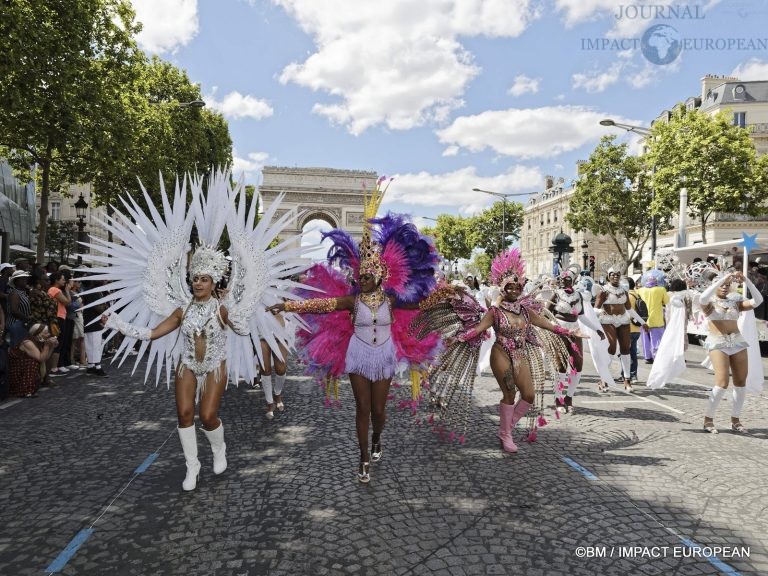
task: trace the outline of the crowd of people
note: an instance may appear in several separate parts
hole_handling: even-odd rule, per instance
[[[85,304],[97,299],[97,293],[81,295],[88,286],[69,267],[50,260],[45,266],[31,265],[27,259],[19,259],[11,263],[0,263],[0,388],[0,401],[8,396],[35,397],[40,387],[55,385],[55,377],[79,370],[105,378],[107,374],[101,365],[103,327],[93,322],[98,314],[98,307],[84,308]]]

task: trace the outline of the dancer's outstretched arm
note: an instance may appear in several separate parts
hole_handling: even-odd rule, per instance
[[[101,320],[103,326],[117,330],[127,336],[140,340],[155,340],[177,329],[181,325],[183,314],[182,309],[178,308],[171,314],[153,329],[146,327],[139,327],[124,321],[118,314],[102,315]]]

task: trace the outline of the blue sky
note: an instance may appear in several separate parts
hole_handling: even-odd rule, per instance
[[[535,193],[542,190],[544,175],[574,179],[578,159],[586,159],[603,134],[615,134],[636,146],[631,135],[597,124],[602,117],[646,126],[663,110],[699,92],[704,74],[737,75],[743,80],[768,79],[767,50],[685,50],[669,65],[652,64],[639,50],[585,50],[585,39],[633,40],[654,24],[670,25],[685,39],[767,39],[768,2],[764,0],[680,2],[656,0],[662,15],[671,15],[670,6],[695,18],[643,19],[639,3],[616,0],[132,0],[144,30],[139,39],[141,46],[187,70],[192,81],[200,83],[207,105],[226,115],[235,146],[235,170],[244,172],[248,182],[259,184],[259,167],[269,165],[373,170],[394,177],[384,207],[430,218],[442,213],[469,215],[492,203],[493,197],[470,191],[475,187],[507,193]]]

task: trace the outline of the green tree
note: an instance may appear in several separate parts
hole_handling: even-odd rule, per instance
[[[437,250],[442,255],[445,260],[454,261],[461,259],[466,259],[470,257],[472,250],[472,245],[470,242],[470,219],[451,215],[442,214],[437,217],[437,223],[434,230]]]
[[[471,219],[470,228],[471,228],[470,241],[472,246],[483,249],[487,254],[493,256],[500,252],[503,247],[509,247],[510,243],[507,239],[502,244],[502,233],[515,239],[519,239],[524,217],[524,209],[522,204],[518,202],[509,202],[497,201],[491,206]]]
[[[56,255],[60,263],[66,263],[70,255],[78,251],[76,243],[77,235],[76,223],[73,221],[48,221],[48,233],[46,236],[46,250],[50,256]]]
[[[489,277],[491,265],[493,257],[492,255],[486,252],[475,252],[466,267],[466,272],[480,278],[486,279]]]
[[[668,122],[658,122],[653,125],[651,135],[648,139],[648,163],[654,167],[653,182],[655,197],[651,208],[654,213],[675,212],[679,207],[679,189],[686,187],[688,194],[688,206],[693,218],[697,219],[701,227],[703,241],[706,242],[706,224],[715,212],[725,212],[754,215],[765,210],[766,163],[757,161],[755,148],[747,130],[732,124],[726,111],[714,116],[695,110],[687,110],[682,105],[675,108]]]
[[[186,173],[204,175],[212,168],[232,164],[232,143],[227,123],[221,114],[204,109],[189,107],[181,104],[201,99],[200,87],[190,81],[186,73],[169,63],[154,57],[134,65],[134,74],[127,75],[121,94],[117,95],[111,114],[116,128],[109,141],[96,140],[85,156],[91,160],[81,171],[94,185],[94,197],[96,205],[111,205],[118,194],[130,194],[143,207],[144,201],[139,185],[139,180],[157,204],[160,173],[167,189],[172,190],[177,177],[182,178]]]
[[[46,2],[42,0],[15,0],[0,4],[0,85],[0,145],[13,167],[23,171],[37,164],[40,194],[37,259],[43,262],[48,222],[48,198],[51,188],[64,181],[79,181],[77,172],[83,161],[82,153],[94,139],[93,129],[109,132],[109,110],[114,101],[115,85],[121,78],[113,72],[128,66],[138,57],[139,51],[131,36],[139,29],[134,23],[130,3],[124,0],[65,0],[58,2]]]
[[[581,165],[566,220],[576,231],[588,230],[595,234],[608,236],[627,264],[634,261],[641,253],[651,234],[651,215],[649,211],[652,195],[649,185],[648,171],[643,158],[629,155],[626,144],[614,144],[615,136],[604,136],[587,161]],[[665,223],[662,217],[658,228],[663,229]]]

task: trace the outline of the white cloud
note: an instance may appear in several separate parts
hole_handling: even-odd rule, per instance
[[[473,187],[503,193],[533,193],[542,187],[544,177],[538,167],[515,165],[505,172],[491,177],[478,176],[475,167],[466,167],[449,173],[433,174],[426,172],[399,174],[395,176],[384,200],[387,204],[396,202],[416,206],[438,206],[453,207],[465,214],[474,214],[493,203],[495,199],[492,195],[472,191]],[[526,199],[521,195],[520,200]]]
[[[589,93],[600,93],[610,86],[616,83],[620,78],[622,70],[624,66],[621,62],[615,62],[605,71],[595,71],[588,73],[581,73],[573,74],[572,79],[574,89],[583,89]]]
[[[311,220],[305,224],[301,238],[301,246],[308,249],[304,256],[314,261],[321,261],[326,259],[328,251],[333,243],[331,239],[322,240],[322,233],[332,230],[332,226],[323,220]]]
[[[250,153],[244,158],[239,156],[237,150],[233,150],[233,162],[232,167],[233,177],[237,180],[243,175],[246,183],[254,183],[259,179],[261,170],[266,164],[270,158],[269,154],[265,152],[256,152]]]
[[[514,96],[519,96],[528,93],[537,93],[539,90],[540,78],[530,78],[524,75],[519,75],[515,77],[514,82],[508,93]]]
[[[159,54],[166,52],[173,52],[180,46],[188,44],[195,36],[199,29],[197,9],[197,0],[130,0],[136,12],[136,20],[142,23],[142,30],[137,37],[138,44],[146,51]]]
[[[732,71],[731,75],[736,77],[743,81],[764,80],[768,80],[768,62],[762,61],[756,58],[752,58],[746,62],[740,64]]]
[[[539,16],[538,11],[531,7],[531,0],[423,0],[417,3],[410,0],[388,0],[384,2],[360,2],[356,0],[272,0],[285,9],[314,40],[317,50],[303,62],[294,62],[285,67],[280,77],[282,83],[294,83],[331,96],[329,101],[315,103],[313,111],[346,128],[351,134],[358,134],[375,125],[384,124],[390,129],[405,130],[431,122],[445,121],[450,113],[463,105],[462,95],[467,85],[480,71],[470,54],[456,39],[461,36],[515,37],[522,33],[531,21]]]
[[[566,105],[524,109],[516,108],[484,112],[476,115],[456,118],[450,126],[436,132],[442,144],[459,146],[473,152],[479,152],[489,148],[502,155],[523,158],[546,158],[577,149],[587,143],[596,141],[607,132],[598,122],[607,115],[587,107]],[[632,124],[639,122],[614,116],[614,121]]]
[[[237,119],[245,117],[253,118],[257,120],[272,116],[274,111],[267,101],[255,97],[250,95],[243,95],[236,91],[231,92],[223,97],[223,99],[219,101],[215,99],[216,88],[215,86],[211,94],[205,96],[205,100],[208,106],[213,109],[220,112],[228,119]]]
[[[443,151],[442,156],[446,157],[455,156],[457,155],[459,151],[459,147],[454,145],[455,146],[449,146]]]

